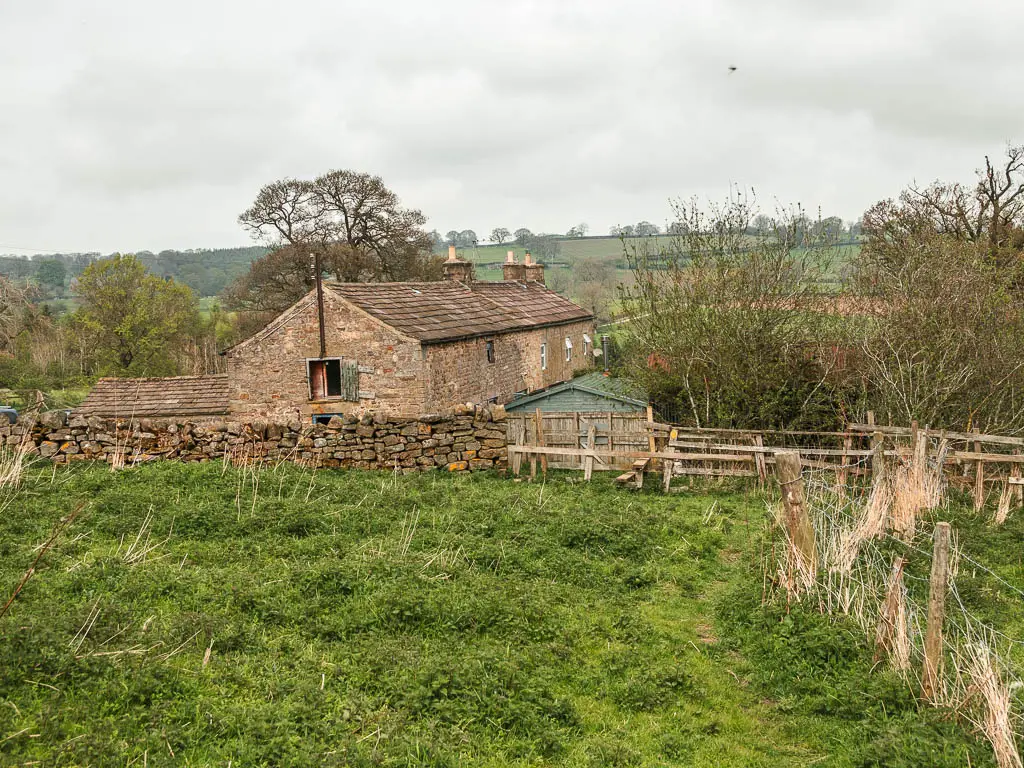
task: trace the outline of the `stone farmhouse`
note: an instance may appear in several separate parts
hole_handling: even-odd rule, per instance
[[[127,417],[131,412],[156,417],[223,414],[242,419],[285,422],[327,421],[332,416],[373,412],[405,417],[449,411],[462,404],[506,403],[517,394],[537,390],[571,378],[575,372],[594,364],[594,319],[591,313],[545,287],[543,265],[532,262],[529,254],[521,265],[509,251],[501,282],[474,281],[472,263],[459,259],[451,247],[442,281],[390,283],[323,283],[323,355],[317,295],[315,289],[250,338],[225,351],[227,376],[133,380],[101,379],[77,412],[83,415]]]

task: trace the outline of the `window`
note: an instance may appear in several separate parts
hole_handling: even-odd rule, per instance
[[[583,352],[584,358],[588,357],[590,350],[590,345],[592,344],[592,340],[589,335],[584,333],[583,336]]]
[[[541,370],[547,370],[547,347],[546,343],[542,343],[540,347],[540,358]]]
[[[320,400],[330,398],[340,398],[353,401],[358,401],[358,386],[359,380],[358,367],[355,361],[350,361],[337,358],[329,359],[313,359],[307,361],[307,370],[309,385],[309,395],[311,400]]]
[[[495,357],[494,342],[490,340],[485,342],[486,355],[487,363],[495,363]]]
[[[313,414],[312,419],[313,424],[328,424],[333,417],[337,416],[341,417],[344,414],[326,413],[320,414]]]
[[[565,359],[567,363],[572,360],[573,345],[571,340],[569,337],[565,337]]]

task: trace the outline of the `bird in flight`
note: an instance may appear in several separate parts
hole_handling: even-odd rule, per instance
[[[736,71],[738,67],[734,66],[729,66],[728,69],[730,73],[732,73]]]

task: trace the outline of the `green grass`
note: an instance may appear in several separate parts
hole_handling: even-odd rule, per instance
[[[884,673],[870,674],[870,651],[855,631],[810,612],[761,605],[760,551],[765,513],[764,500],[738,490],[666,496],[657,492],[629,493],[604,477],[583,485],[575,475],[554,473],[546,484],[520,483],[494,475],[450,476],[439,472],[407,476],[355,471],[313,472],[290,465],[258,473],[211,464],[159,463],[112,474],[103,467],[33,468],[17,495],[0,496],[0,597],[9,595],[55,522],[82,500],[87,506],[0,622],[0,762],[69,765],[136,765],[567,766],[887,766],[991,764],[986,747],[938,712],[921,708],[899,681]],[[132,563],[124,552],[138,539],[153,547],[144,561]]]

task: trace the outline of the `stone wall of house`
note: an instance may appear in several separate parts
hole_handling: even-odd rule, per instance
[[[319,330],[315,299],[312,294],[271,323],[268,328],[226,352],[230,410],[235,419],[286,422],[294,420],[309,422],[313,414],[361,414],[371,410],[409,417],[424,412],[423,355],[419,342],[402,335],[328,291],[325,291],[326,357],[355,360],[359,366],[359,401],[349,401],[339,398],[310,401],[306,360],[319,358]]]
[[[585,321],[565,325],[522,331],[485,338],[478,338],[438,345],[426,345],[426,409],[437,409],[451,403],[483,403],[495,398],[498,403],[508,402],[516,392],[539,389],[571,378],[578,371],[593,365],[592,344],[585,350],[584,334],[594,339],[593,322]],[[494,363],[487,363],[486,345],[489,340],[494,344]],[[572,359],[567,362],[565,342],[566,336],[573,342]],[[541,368],[541,344],[547,344],[547,367]]]
[[[407,472],[439,468],[453,472],[506,467],[506,437],[504,408],[496,406],[404,419],[369,413],[333,417],[328,424],[311,424],[307,422],[273,423],[259,421],[209,420],[200,423],[151,420],[109,420],[71,416],[67,418],[63,412],[45,413],[33,422],[25,419],[14,425],[0,424],[0,443],[16,450],[20,445],[29,452],[58,463],[123,460],[126,465],[158,460],[209,461],[228,459],[238,463],[251,460],[273,462],[284,460],[322,468],[398,469]]]

